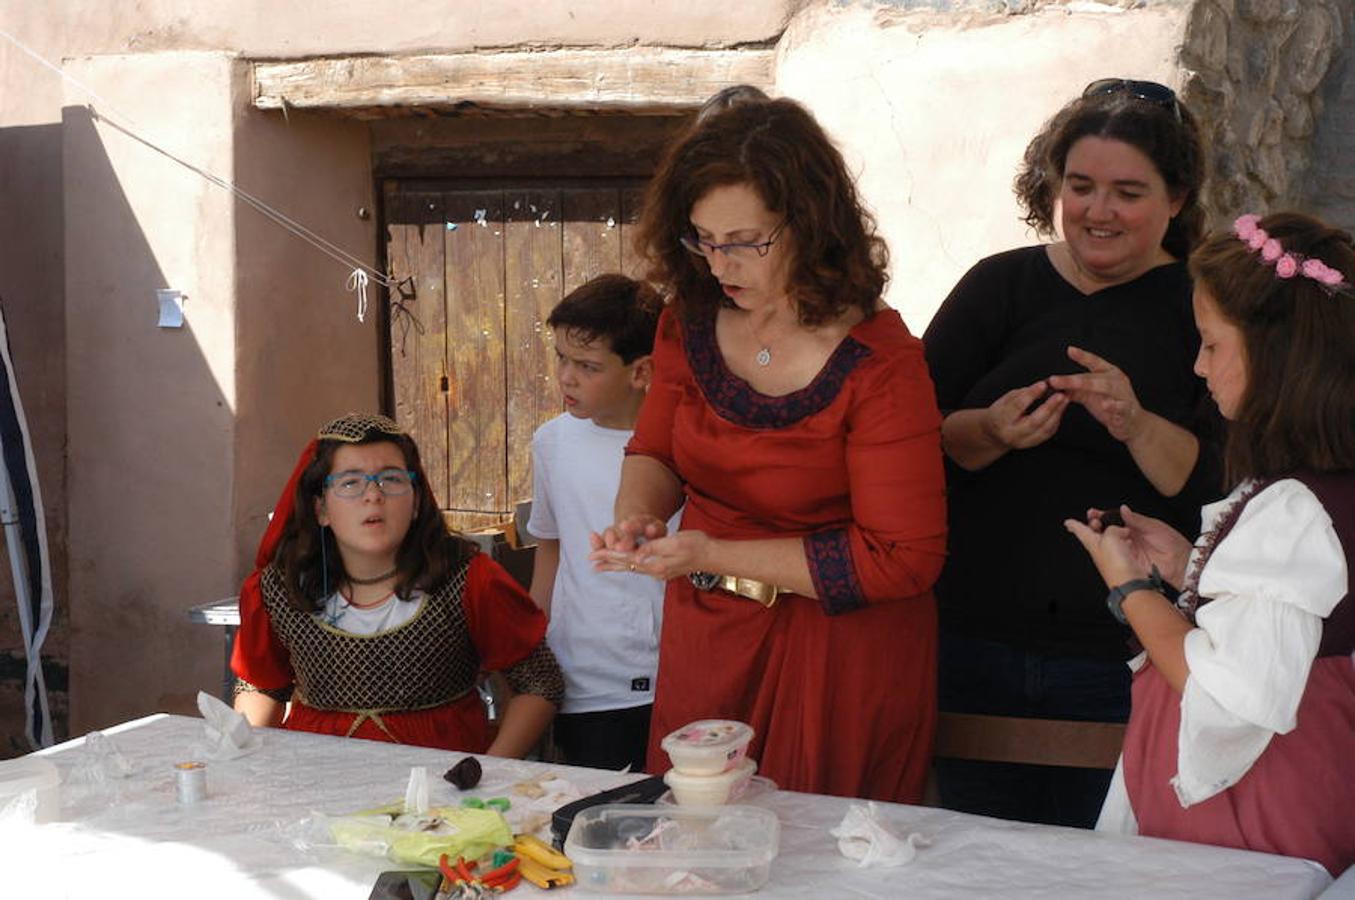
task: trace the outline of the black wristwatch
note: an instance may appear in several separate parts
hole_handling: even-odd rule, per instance
[[[1107,606],[1116,620],[1122,624],[1128,624],[1127,618],[1124,613],[1122,607],[1124,601],[1130,593],[1141,590],[1150,590],[1166,596],[1164,583],[1155,567],[1149,577],[1130,580],[1112,588],[1108,594],[1106,600]]]

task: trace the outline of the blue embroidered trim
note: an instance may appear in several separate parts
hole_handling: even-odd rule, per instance
[[[805,388],[783,396],[773,397],[759,393],[744,380],[729,370],[718,348],[713,315],[698,322],[683,323],[685,352],[695,379],[707,401],[719,415],[734,424],[750,428],[771,429],[788,427],[824,409],[838,396],[846,379],[863,359],[871,355],[870,348],[850,336],[843,339],[814,380]]]
[[[836,529],[808,534],[804,540],[811,577],[826,615],[836,615],[865,607],[866,602],[853,565],[849,538],[845,529]]]

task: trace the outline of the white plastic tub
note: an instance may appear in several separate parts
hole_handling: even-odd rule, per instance
[[[686,806],[716,806],[725,804],[732,796],[736,796],[753,776],[757,768],[756,761],[745,758],[732,769],[715,775],[693,775],[682,772],[675,768],[668,771],[663,777],[678,804]]]
[[[753,806],[693,807],[634,805],[600,805],[577,815],[563,847],[573,864],[578,888],[603,894],[734,894],[755,891],[767,882],[779,845],[779,821],[772,811]]]
[[[0,821],[45,823],[57,820],[60,811],[59,788],[60,778],[56,764],[40,757],[23,757],[0,761]]]
[[[674,768],[686,775],[715,775],[734,769],[744,758],[754,733],[750,726],[737,720],[697,720],[672,732],[662,739],[661,747],[669,755]]]

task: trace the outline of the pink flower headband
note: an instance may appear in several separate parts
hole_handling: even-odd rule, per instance
[[[1328,266],[1319,259],[1307,257],[1295,252],[1285,251],[1278,240],[1270,237],[1266,231],[1259,227],[1261,216],[1254,214],[1247,214],[1236,218],[1233,229],[1236,236],[1252,250],[1258,253],[1265,264],[1274,266],[1277,277],[1287,279],[1300,275],[1321,284],[1329,293],[1346,292],[1350,287],[1341,272]]]

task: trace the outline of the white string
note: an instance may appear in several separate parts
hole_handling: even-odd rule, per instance
[[[359,323],[364,323],[368,304],[367,291],[369,278],[367,272],[360,268],[354,268],[350,274],[347,283],[347,291],[356,291],[358,296],[356,316]]]
[[[359,322],[363,321],[367,307],[366,292],[367,280],[373,280],[389,289],[395,289],[397,283],[357,257],[224,178],[182,159],[93,107],[89,105],[90,116],[96,121],[102,122],[141,144],[231,193],[238,199],[281,227],[356,273],[361,272],[360,284],[355,284],[354,274],[350,274],[348,290],[359,289]],[[50,62],[6,31],[0,28],[0,34],[22,52],[128,122],[133,123],[132,118],[119,111],[89,87]]]
[[[53,72],[66,81],[70,83],[105,107],[116,112],[116,108],[87,85],[70,75],[26,45],[16,37],[3,29],[0,29],[0,34],[19,50],[44,67]],[[131,122],[132,118],[119,112],[121,116]]]

